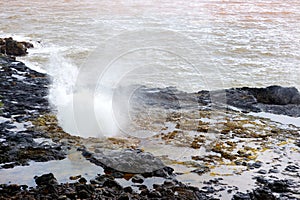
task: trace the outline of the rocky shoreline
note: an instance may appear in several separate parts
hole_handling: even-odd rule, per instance
[[[44,162],[52,160],[60,160],[65,158],[71,148],[75,148],[79,151],[89,160],[103,167],[107,175],[103,174],[96,177],[88,183],[86,179],[82,177],[75,183],[58,183],[52,173],[46,174],[34,178],[38,187],[33,188],[26,185],[7,184],[1,183],[0,188],[0,199],[91,199],[147,199],[151,198],[172,199],[207,199],[208,197],[196,187],[188,186],[176,181],[172,173],[172,169],[167,167],[152,155],[138,150],[127,150],[129,158],[136,155],[141,156],[142,161],[149,160],[146,164],[145,168],[151,168],[156,161],[159,166],[155,169],[141,175],[116,171],[107,163],[103,165],[103,158],[96,157],[91,153],[86,150],[84,146],[80,145],[79,138],[71,136],[66,133],[58,126],[55,118],[51,113],[49,104],[47,100],[47,94],[49,83],[49,77],[45,74],[39,73],[30,69],[22,63],[15,60],[15,58],[1,54],[0,57],[0,94],[1,106],[0,123],[1,129],[0,136],[1,140],[0,147],[1,156],[0,163],[0,170],[29,165],[29,161]],[[165,182],[160,185],[156,185],[154,189],[150,190],[144,185],[140,184],[141,193],[134,192],[131,187],[123,187],[113,179],[124,177],[132,177],[132,182],[142,183],[145,177],[153,177],[153,176],[165,178]],[[126,158],[120,160],[125,163]],[[116,158],[119,152],[116,152]]]
[[[22,63],[17,61],[13,58],[2,55],[0,57],[1,70],[0,83],[1,81],[0,93],[1,97],[0,98],[2,103],[0,120],[1,122],[1,128],[0,132],[2,140],[0,145],[1,153],[0,163],[4,164],[0,168],[10,168],[16,165],[28,165],[28,160],[41,161],[45,161],[65,158],[65,153],[60,145],[54,145],[47,148],[47,144],[37,143],[36,138],[49,138],[48,133],[34,131],[31,121],[44,113],[50,113],[50,108],[46,98],[49,82],[47,75],[31,70]]]
[[[265,112],[296,117],[300,117],[300,92],[294,87],[283,87],[274,85],[264,88],[251,88],[247,87],[226,89],[225,90],[209,91],[202,90],[196,93],[187,93],[180,91],[173,87],[163,88],[147,88],[143,86],[139,87],[136,91],[136,98],[146,104],[160,106],[169,109],[183,109],[186,107],[191,107],[206,106],[212,103],[219,104],[217,103],[225,104],[222,106],[232,106],[240,109],[244,112]]]
[[[211,179],[205,183],[204,187],[200,188],[184,184],[177,179],[180,173],[175,172],[173,168],[164,164],[161,159],[141,149],[129,141],[110,138],[97,143],[98,148],[89,148],[87,140],[67,134],[60,128],[47,100],[50,78],[45,74],[33,71],[24,64],[7,55],[0,54],[0,144],[0,171],[19,166],[28,166],[30,161],[41,162],[65,159],[72,150],[80,152],[85,159],[103,168],[105,174],[98,174],[94,179],[86,180],[83,175],[74,174],[69,183],[59,183],[52,173],[38,174],[34,179],[37,186],[33,187],[23,185],[0,183],[0,199],[160,199],[222,199],[218,192],[232,193],[232,199],[299,199],[299,193],[297,193],[300,183],[292,180],[276,177],[278,166],[270,173],[273,177],[269,177],[262,167],[264,163],[254,159],[255,153],[259,150],[248,147],[245,151],[234,152],[233,148],[238,146],[233,142],[224,140],[222,142],[212,142],[210,149],[215,157],[202,157],[190,155],[195,162],[202,161],[206,163],[223,159],[231,161],[237,167],[245,167],[249,170],[260,170],[255,177],[255,187],[249,188],[248,192],[240,192],[238,188],[222,183],[223,178],[215,178],[211,173]],[[207,122],[197,121],[197,135],[191,138],[182,134],[186,127],[182,122],[178,122],[178,115],[174,114],[175,110],[183,109],[199,111],[203,114],[210,111],[211,100],[210,95],[226,95],[226,104],[241,109],[242,113],[262,111],[296,117],[300,117],[300,95],[296,88],[286,88],[278,86],[271,86],[266,88],[238,88],[212,92],[206,91],[191,94],[182,92],[172,88],[153,89],[142,87],[136,92],[136,101],[151,107],[158,107],[172,111],[169,121],[175,124],[176,130],[160,134],[153,137],[169,144],[174,144],[180,146],[186,145],[190,148],[198,150],[204,145],[206,138],[202,135],[212,130]],[[242,126],[246,123],[244,118],[243,125],[239,120],[227,122],[221,130],[213,130],[223,137],[231,134],[232,139],[236,134],[241,139],[253,137],[258,141],[276,138],[283,134],[293,142],[295,150],[299,152],[300,144],[298,138],[300,130],[273,128],[273,126],[263,125],[260,133],[248,131]],[[299,177],[300,164],[291,160],[283,171],[294,177]],[[211,170],[210,166],[188,162],[188,165],[196,166],[192,173],[196,174],[200,177]],[[148,185],[144,182],[151,177],[162,178],[161,184]],[[131,186],[124,186],[117,181],[120,179],[131,180]],[[223,112],[229,112],[230,108],[219,108]],[[111,148],[115,145],[115,149]]]

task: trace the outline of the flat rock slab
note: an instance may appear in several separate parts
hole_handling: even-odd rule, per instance
[[[158,158],[154,157],[151,153],[144,152],[137,150],[126,149],[124,150],[96,150],[97,153],[92,154],[90,160],[94,163],[103,167],[104,168],[109,168],[117,171],[136,174],[151,173],[158,170],[163,169],[165,166],[163,162]]]

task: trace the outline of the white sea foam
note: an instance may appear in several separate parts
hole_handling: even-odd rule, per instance
[[[256,116],[264,118],[272,119],[270,120],[281,123],[287,125],[294,125],[298,127],[300,127],[300,117],[292,117],[284,115],[280,115],[271,113],[261,112],[258,113],[250,112],[249,115]]]

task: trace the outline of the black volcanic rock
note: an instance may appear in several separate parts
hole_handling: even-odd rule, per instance
[[[295,87],[284,87],[273,85],[275,86],[271,86],[264,88],[242,88],[243,90],[248,91],[255,97],[258,103],[268,104],[275,105],[281,105],[296,104],[300,104],[300,95],[298,91]]]
[[[274,85],[264,88],[251,88],[247,87],[239,88],[234,88],[222,90],[210,91],[203,90],[196,93],[189,93],[180,91],[173,87],[161,88],[148,88],[144,86],[137,87],[132,96],[132,101],[137,108],[142,105],[162,107],[164,109],[174,109],[176,110],[189,108],[190,109],[197,109],[202,106],[208,106],[214,104],[214,108],[218,108],[220,106],[232,106],[240,109],[246,112],[266,112],[291,116],[294,117],[300,117],[300,92],[294,87],[283,87]],[[124,88],[120,89],[124,91]]]
[[[240,88],[234,88],[226,90],[226,101],[228,105],[234,106],[241,109],[246,111],[259,112],[263,111],[272,113],[277,114],[281,114],[296,117],[300,117],[300,94],[298,90],[294,87],[269,86],[265,88],[250,88],[246,87]]]
[[[35,181],[37,185],[37,186],[50,185],[57,184],[57,180],[56,179],[52,173],[48,173],[50,174],[42,174],[44,175],[34,177]]]
[[[37,136],[45,138],[49,137],[46,133],[34,131],[25,127],[32,126],[30,121],[45,113],[50,113],[50,107],[47,99],[48,91],[48,86],[50,83],[49,77],[45,74],[34,71],[27,67],[24,63],[16,61],[13,58],[0,54],[0,99],[1,103],[0,112],[0,116],[2,119],[0,122],[0,138],[3,140],[0,143],[0,151],[1,155],[0,160],[0,164],[4,164],[0,168],[11,168],[17,165],[26,165],[31,160],[42,162],[52,160],[65,158],[65,153],[62,149],[60,144],[54,143],[50,145],[46,143],[39,143],[34,140]]]
[[[32,44],[28,42],[23,42],[25,41],[20,42],[15,40],[12,40],[14,39],[10,37],[8,38],[0,38],[0,53],[7,54],[5,55],[19,56],[23,56],[27,54],[27,49],[33,47],[33,44]]]
[[[212,199],[202,191],[195,187],[189,186],[176,181],[171,183],[166,181],[160,185],[155,184],[155,188],[149,189],[146,187],[139,192],[134,191],[130,186],[124,188],[115,180],[111,177],[107,176],[100,178],[103,179],[103,184],[95,184],[65,183],[57,184],[56,178],[51,174],[45,174],[34,178],[38,186],[34,188],[22,189],[28,187],[25,185],[21,186],[17,185],[10,185],[0,184],[0,199],[71,199],[130,199],[134,200],[143,199],[170,199],[179,200],[183,199],[196,200],[201,200]]]

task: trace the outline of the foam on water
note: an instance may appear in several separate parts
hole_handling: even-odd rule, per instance
[[[300,118],[298,117],[293,117],[282,115],[275,114],[271,113],[261,112],[258,113],[250,112],[249,115],[256,116],[264,118],[272,119],[270,120],[281,123],[287,125],[293,125],[299,127],[300,127]]]

